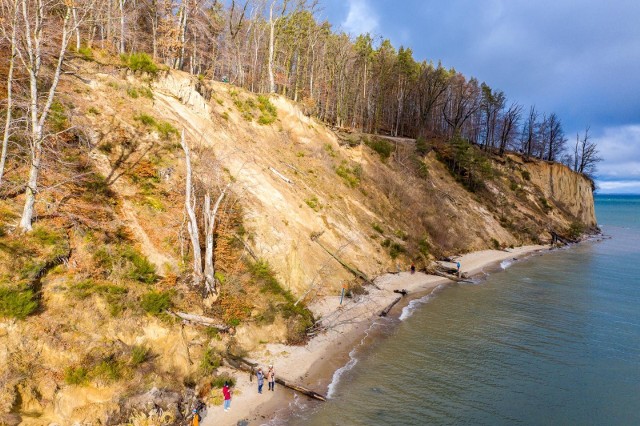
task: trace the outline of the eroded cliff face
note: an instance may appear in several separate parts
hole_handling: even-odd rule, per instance
[[[546,197],[550,199],[563,208],[578,221],[588,227],[592,228],[597,226],[594,204],[593,191],[593,182],[584,176],[576,173],[563,164],[536,161],[525,165],[531,176],[531,182],[539,187]]]
[[[234,181],[232,188],[243,210],[243,220],[256,255],[269,262],[286,288],[298,296],[310,290],[319,294],[333,291],[354,276],[336,258],[370,276],[404,267],[411,261],[426,265],[432,257],[488,248],[503,247],[549,240],[549,231],[561,233],[577,220],[589,227],[596,226],[591,183],[562,165],[543,162],[525,162],[516,155],[507,156],[507,164],[493,163],[498,175],[486,184],[493,197],[482,197],[468,191],[453,177],[433,152],[422,159],[416,157],[414,143],[408,140],[389,141],[394,147],[390,158],[385,160],[363,143],[346,144],[320,122],[303,114],[297,106],[285,98],[274,96],[270,99],[277,110],[277,120],[272,124],[261,126],[251,112],[257,96],[232,86],[215,82],[203,83],[185,73],[169,71],[152,81],[154,100],[138,100],[130,105],[114,94],[113,85],[123,84],[120,76],[105,74],[85,74],[92,91],[83,96],[87,104],[100,105],[105,112],[101,117],[85,117],[83,126],[92,128],[95,144],[113,143],[114,126],[135,133],[136,116],[148,112],[184,131],[189,143],[214,155],[218,167],[227,171]],[[155,220],[147,221],[143,210],[134,206],[126,211],[150,259],[166,259],[159,268],[175,265],[181,253],[163,246],[158,242],[179,230],[165,227],[166,236],[154,223],[169,223],[182,206],[174,200],[166,212],[154,212]],[[165,162],[175,171],[165,183],[179,195],[184,171],[181,151],[176,151]],[[419,176],[411,167],[420,160],[428,171],[428,176]],[[124,82],[133,87],[142,83],[140,79],[129,74]],[[78,82],[70,81],[70,91]],[[524,170],[531,177],[521,178]]]
[[[136,246],[156,267],[165,288],[174,289],[178,276],[189,268],[188,236],[184,222],[184,154],[171,131],[184,132],[192,150],[196,176],[215,188],[231,182],[228,211],[235,211],[236,228],[218,239],[217,265],[223,287],[241,294],[258,285],[240,264],[252,256],[267,261],[281,285],[296,298],[309,303],[322,295],[336,294],[345,282],[354,281],[354,272],[370,277],[408,267],[411,262],[425,268],[436,258],[470,251],[550,241],[550,231],[563,233],[576,221],[590,227],[596,226],[591,182],[561,165],[537,161],[526,162],[517,154],[491,160],[491,171],[481,192],[470,192],[434,149],[424,156],[417,154],[414,141],[385,139],[392,148],[388,158],[372,149],[372,135],[340,136],[317,120],[304,115],[294,103],[278,96],[269,97],[278,117],[271,123],[259,124],[261,109],[255,95],[226,84],[201,81],[173,70],[151,80],[90,64],[78,64],[78,78],[63,76],[59,96],[70,108],[70,120],[90,137],[90,164],[105,178],[95,183],[114,196],[99,209],[113,213],[102,222],[106,226],[118,222],[125,231],[109,230]],[[66,265],[42,280],[42,312],[21,321],[0,321],[0,365],[10,371],[0,393],[0,413],[8,424],[21,419],[25,424],[89,422],[98,419],[105,423],[122,409],[122,396],[148,391],[149,383],[162,388],[176,388],[196,375],[208,348],[224,351],[236,344],[248,351],[266,342],[286,342],[291,323],[283,315],[267,320],[270,295],[255,287],[253,299],[237,308],[245,316],[232,337],[207,336],[203,331],[145,315],[137,304],[148,290],[139,283],[129,287],[123,310],[114,314],[109,297],[101,293],[73,294],[78,281],[92,275],[80,265],[91,262],[102,241],[84,230],[75,236],[73,254]],[[202,303],[199,295],[181,296],[184,310],[215,317],[225,300]],[[84,365],[97,370],[74,385],[69,368]],[[110,378],[101,366],[116,360],[129,377]],[[132,362],[134,349],[147,348],[154,355],[139,365]],[[133,98],[130,93],[148,86],[153,96]],[[17,218],[20,205],[1,205]],[[225,256],[239,240],[238,257]],[[56,200],[39,199],[39,210]],[[100,217],[90,217],[100,228]]]

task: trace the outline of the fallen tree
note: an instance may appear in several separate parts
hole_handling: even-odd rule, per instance
[[[279,384],[302,394],[314,399],[325,402],[326,398],[325,396],[307,388],[282,378],[276,376],[275,382]],[[229,365],[239,370],[249,372],[252,376],[256,374],[256,368],[258,364],[253,362],[248,361],[242,358],[227,354],[225,358]]]

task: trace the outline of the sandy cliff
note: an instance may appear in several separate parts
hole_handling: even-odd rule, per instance
[[[81,131],[81,145],[64,155],[67,162],[81,161],[84,175],[93,173],[95,179],[67,194],[62,190],[42,195],[36,207],[39,212],[56,211],[38,223],[67,237],[71,255],[39,282],[40,310],[23,320],[0,320],[0,358],[3,370],[0,408],[7,424],[37,424],[109,421],[123,409],[123,396],[143,393],[154,387],[179,391],[193,387],[195,377],[202,376],[203,360],[215,352],[251,350],[268,342],[286,342],[295,326],[293,300],[311,304],[323,295],[334,294],[346,281],[361,291],[354,272],[371,278],[416,263],[419,268],[429,267],[436,258],[477,250],[496,249],[550,241],[550,232],[565,233],[577,222],[589,228],[596,225],[591,181],[561,165],[526,161],[516,155],[490,159],[490,171],[481,190],[469,191],[443,160],[442,141],[432,141],[428,154],[418,155],[413,140],[382,140],[370,135],[340,135],[304,113],[292,102],[277,96],[262,98],[227,84],[203,81],[181,72],[167,71],[154,78],[88,62],[77,62],[75,76],[64,75],[59,95],[71,123]],[[222,294],[216,303],[202,301],[198,292],[188,288],[189,248],[184,216],[184,159],[177,134],[183,129],[193,152],[200,201],[206,185],[216,191],[229,181],[232,187],[221,216],[216,260]],[[141,300],[157,288],[171,294],[178,308],[215,318],[234,327],[235,334],[221,336],[206,329],[185,327],[167,317],[152,317],[139,307]],[[23,243],[17,234],[4,234],[0,253],[7,266],[0,277],[9,282],[20,267],[29,272],[29,264],[10,266],[17,253],[46,256],[37,250],[17,250]],[[134,252],[135,247],[153,264],[160,278],[151,284],[126,272],[132,263],[145,265]],[[9,224],[19,218],[20,197],[0,204],[3,221]],[[254,256],[270,267],[256,270]],[[269,288],[270,270],[280,284]],[[151,354],[134,362],[142,347]],[[270,104],[276,109],[273,117],[264,117]],[[379,146],[391,148],[387,155],[380,154]],[[39,236],[43,241],[55,240],[46,233]]]

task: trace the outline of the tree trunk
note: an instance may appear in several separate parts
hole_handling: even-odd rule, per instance
[[[119,0],[120,14],[120,36],[119,53],[124,55],[125,51],[125,36],[124,38],[125,30],[125,24],[124,5],[126,1],[127,0]]]
[[[78,22],[77,11],[75,7],[73,7],[72,10],[72,14],[75,28],[76,40],[76,51],[80,51],[79,50],[81,46],[80,27]]]
[[[19,227],[26,232],[32,229],[31,225],[38,180],[42,157],[42,144],[44,137],[44,125],[51,107],[59,80],[62,66],[68,42],[68,35],[69,31],[68,24],[71,13],[71,8],[67,6],[62,28],[62,34],[57,64],[45,103],[40,112],[38,102],[39,97],[38,88],[38,81],[42,59],[41,45],[44,14],[44,6],[41,0],[37,3],[39,10],[36,14],[34,30],[35,34],[31,35],[31,26],[26,4],[26,0],[22,0],[22,8],[25,27],[26,46],[28,59],[26,63],[29,76],[30,92],[31,150],[31,164],[27,186],[25,193],[25,202]]]
[[[274,47],[275,27],[275,23],[276,23],[273,19],[273,8],[275,4],[275,0],[273,0],[270,6],[269,21],[270,30],[269,47],[268,67],[269,85],[269,93],[276,93],[276,88],[273,69],[274,65]]]
[[[181,145],[185,154],[186,173],[185,196],[185,207],[189,220],[187,225],[192,245],[193,255],[193,284],[198,286],[202,281],[202,258],[199,237],[199,230],[196,216],[194,208],[195,200],[192,201],[192,170],[189,147],[185,140],[184,130],[183,128],[181,135]]]
[[[12,30],[10,42],[11,44],[11,54],[9,60],[9,66],[7,78],[7,97],[6,116],[4,133],[3,134],[2,147],[0,155],[0,187],[2,184],[2,180],[5,166],[8,147],[8,142],[11,128],[12,112],[13,105],[12,92],[13,74],[16,52],[16,30],[18,15],[18,1],[14,0],[13,6],[14,8],[14,14],[12,24]]]
[[[213,239],[216,223],[216,218],[220,205],[224,198],[229,187],[229,184],[223,189],[212,209],[210,206],[210,196],[209,192],[205,197],[205,213],[206,220],[205,224],[206,238],[205,265],[204,273],[205,279],[205,284],[208,292],[215,295],[217,292],[215,281],[214,243]]]

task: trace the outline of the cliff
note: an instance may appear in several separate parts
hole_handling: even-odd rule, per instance
[[[362,276],[373,277],[414,263],[427,269],[435,258],[477,250],[551,241],[550,231],[569,236],[571,230],[596,227],[591,182],[562,165],[527,161],[512,153],[503,158],[483,155],[474,147],[464,145],[465,158],[442,141],[433,140],[418,149],[415,141],[335,131],[303,113],[295,104],[279,96],[259,97],[231,85],[195,79],[184,73],[169,70],[154,78],[91,62],[77,61],[74,74],[63,76],[59,97],[66,119],[74,130],[54,144],[59,162],[51,160],[43,177],[43,191],[36,206],[39,215],[34,233],[25,237],[14,230],[21,206],[20,196],[0,200],[0,276],[7,313],[12,305],[27,309],[0,322],[0,362],[2,366],[1,421],[7,424],[53,422],[96,421],[111,425],[134,413],[123,395],[142,395],[153,387],[173,390],[168,400],[194,385],[217,369],[222,354],[254,350],[267,341],[299,343],[312,318],[303,306],[321,295],[333,294],[347,282],[352,292],[362,291]],[[178,138],[183,130],[192,149],[198,204],[207,188],[215,195],[227,183],[231,190],[223,205],[216,235],[216,275],[220,291],[218,299],[203,298],[200,289],[189,287],[190,249],[184,215],[185,160]],[[166,313],[167,309],[205,315],[233,328],[222,336],[213,328],[183,328]]]

